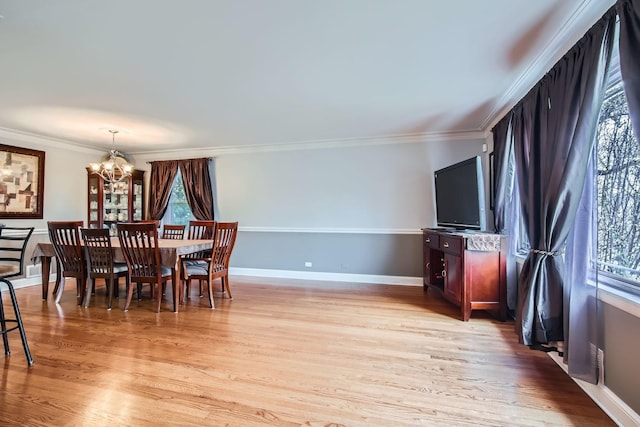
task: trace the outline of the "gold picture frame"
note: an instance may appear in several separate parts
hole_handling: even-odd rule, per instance
[[[43,219],[45,151],[41,151],[0,144],[0,219]]]

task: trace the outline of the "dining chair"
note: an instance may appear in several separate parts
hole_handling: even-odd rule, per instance
[[[108,229],[86,229],[81,229],[84,246],[88,277],[92,282],[92,288],[95,288],[96,279],[104,279],[107,290],[107,309],[111,311],[113,296],[119,296],[119,277],[125,277],[127,289],[129,288],[129,284],[128,269],[126,263],[118,263],[114,262],[113,249],[111,243],[110,233]],[[90,300],[92,292],[89,290],[85,296],[84,306],[89,307]]]
[[[146,283],[150,284],[152,299],[155,294],[157,302],[156,312],[160,312],[162,296],[161,287],[169,280],[173,280],[173,273],[171,268],[162,264],[158,242],[158,232],[154,223],[117,223],[119,243],[128,267],[129,283],[138,283],[138,298],[140,299],[141,284]],[[127,297],[124,307],[124,311],[128,311],[133,296],[133,286],[127,286]],[[173,295],[175,306],[177,296]]]
[[[75,278],[76,282],[78,305],[81,305],[85,297],[87,277],[87,270],[84,253],[80,239],[79,229],[83,227],[83,221],[49,221],[48,224],[49,237],[54,249],[56,255],[58,267],[63,271],[57,275],[62,278],[54,290],[56,297],[55,302],[59,303],[63,294],[65,283],[65,278],[70,277]]]
[[[230,257],[235,244],[238,228],[238,222],[216,222],[214,231],[212,252],[210,258],[204,258],[184,263],[184,271],[185,283],[188,296],[189,286],[189,282],[193,279],[197,279],[201,283],[206,281],[208,288],[209,303],[211,308],[215,308],[213,298],[213,281],[218,278],[221,278],[222,292],[222,296],[226,292],[230,300],[233,299],[230,289],[228,275]]]
[[[16,329],[18,329],[27,361],[29,366],[33,366],[34,362],[30,352],[13,285],[9,279],[15,277],[23,275],[24,257],[26,246],[33,232],[34,227],[11,227],[1,226],[0,231],[0,271],[0,283],[4,283],[8,289],[13,307],[15,319],[11,318],[7,318],[3,303],[1,292],[0,293],[0,325],[5,351],[5,355],[10,356],[10,348],[7,333]],[[7,323],[16,325],[8,328]]]
[[[189,220],[188,235],[188,239],[208,240],[213,239],[216,221],[212,220]],[[198,264],[202,262],[207,262],[211,256],[211,249],[190,254],[183,256],[181,260],[182,264],[182,273],[186,272],[186,264]],[[186,280],[186,276],[183,274],[182,280],[184,280],[186,284],[186,294],[188,298],[190,294],[190,280]],[[203,297],[203,281],[199,281],[199,296]]]
[[[145,220],[135,220],[134,223],[151,223],[156,225],[156,228],[160,228],[160,226],[161,220],[147,219]]]
[[[188,226],[188,239],[212,239],[213,237],[216,221],[212,220],[190,220]]]
[[[177,239],[179,240],[184,238],[185,229],[185,225],[178,225],[166,224],[163,226],[163,230],[162,239]]]

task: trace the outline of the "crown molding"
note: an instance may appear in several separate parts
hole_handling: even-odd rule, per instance
[[[0,138],[22,143],[31,146],[35,144],[45,148],[64,149],[77,152],[94,154],[95,153],[104,153],[104,149],[100,149],[71,143],[65,140],[36,134],[7,128],[0,127]]]
[[[416,134],[401,134],[370,137],[358,137],[300,141],[296,142],[215,147],[206,147],[190,149],[176,149],[140,152],[130,152],[138,158],[143,160],[147,158],[160,159],[175,159],[177,155],[181,158],[243,154],[262,152],[268,152],[325,149],[385,145],[416,143],[435,141],[439,142],[454,141],[467,141],[478,140],[487,138],[482,130],[471,130],[458,132],[435,132]]]

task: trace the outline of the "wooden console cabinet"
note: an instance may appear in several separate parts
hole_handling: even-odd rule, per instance
[[[479,232],[452,231],[443,229],[425,228],[423,232],[423,247],[424,291],[433,290],[442,294],[444,298],[460,307],[462,320],[468,321],[473,310],[486,310],[502,321],[506,320],[506,236]]]

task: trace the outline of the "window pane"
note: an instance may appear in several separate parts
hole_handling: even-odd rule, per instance
[[[617,83],[609,90],[602,107],[598,128],[597,155],[598,159],[597,170],[598,200],[598,262],[600,270],[630,281],[640,282],[640,225],[637,220],[640,216],[640,147],[632,129],[625,95],[621,83]]]
[[[189,221],[194,219],[190,208],[187,202],[182,179],[181,172],[177,173],[172,186],[171,194],[167,210],[162,221],[165,223],[188,225]]]

